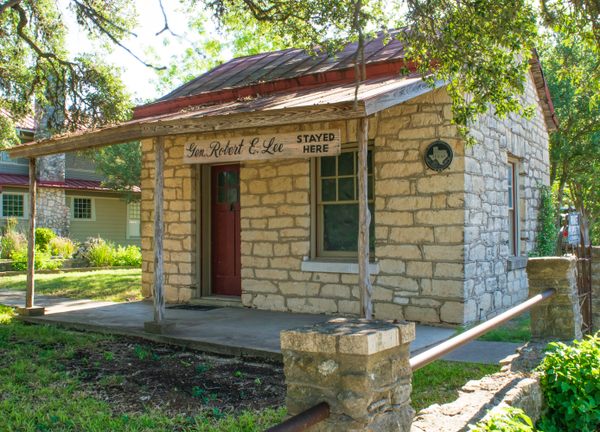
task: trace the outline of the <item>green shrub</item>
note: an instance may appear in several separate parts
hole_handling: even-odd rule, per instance
[[[538,369],[542,372],[541,379],[541,385],[547,405],[544,415],[540,423],[542,430],[546,432],[554,432],[570,430],[581,432],[592,432],[597,431],[600,424],[600,332],[593,336],[588,336],[582,341],[577,341],[571,346],[558,342],[550,343],[545,357]]]
[[[35,258],[35,264],[34,266],[36,270],[57,270],[61,268],[63,263],[62,260],[52,259],[52,258],[49,252],[43,251],[36,249]],[[18,271],[22,271],[27,269],[28,259],[28,255],[27,248],[22,248],[13,252],[12,257],[13,261],[11,265],[12,269]]]
[[[48,250],[52,256],[59,257],[66,259],[71,258],[75,251],[76,246],[74,242],[70,239],[65,237],[60,237],[58,236],[51,239],[48,244]]]
[[[475,426],[470,428],[470,432],[489,432],[493,431],[504,432],[535,432],[536,430],[531,419],[527,416],[523,410],[512,407],[507,407],[496,412],[485,420],[478,422]]]
[[[12,232],[16,232],[19,222],[17,218],[15,217],[8,217],[6,220],[5,225],[2,231],[3,235]]]
[[[1,258],[7,259],[12,258],[13,253],[17,250],[25,249],[27,246],[27,240],[24,234],[20,233],[16,231],[7,231],[4,236],[0,237],[0,254]]]
[[[538,229],[535,248],[530,254],[532,256],[542,257],[547,256],[554,256],[556,253],[558,230],[556,223],[557,219],[556,214],[556,207],[551,189],[547,186],[539,186],[540,200],[538,215]]]
[[[138,246],[130,245],[126,247],[119,246],[115,252],[114,266],[133,266],[137,267],[141,266],[142,260],[141,250]]]
[[[91,266],[98,267],[102,267],[111,266],[114,264],[115,260],[116,251],[113,245],[98,237],[98,241],[92,243],[88,251],[86,257]]]
[[[57,236],[52,229],[40,227],[41,228],[36,228],[35,233],[35,240],[36,248],[43,251],[48,251],[48,245],[51,240]]]

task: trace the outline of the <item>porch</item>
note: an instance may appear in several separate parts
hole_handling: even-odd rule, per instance
[[[281,331],[326,321],[332,317],[327,315],[301,314],[232,307],[220,307],[200,309],[185,309],[178,306],[166,308],[165,318],[177,324],[168,334],[153,334],[144,331],[144,322],[152,315],[153,307],[152,302],[142,301],[123,303],[104,302],[48,296],[36,296],[38,302],[46,307],[46,313],[42,316],[23,316],[22,320],[38,324],[53,324],[75,329],[138,337],[158,342],[183,346],[213,353],[246,357],[260,357],[281,362],[279,335]],[[454,329],[420,325],[416,325],[416,339],[411,345],[411,352],[415,353],[452,337],[455,333]],[[25,292],[0,291],[0,304],[11,306],[23,305]]]

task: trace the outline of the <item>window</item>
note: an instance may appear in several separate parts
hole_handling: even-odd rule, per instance
[[[317,181],[316,220],[316,252],[319,257],[352,257],[357,256],[358,222],[358,178],[357,174],[358,162],[358,151],[354,149],[344,149],[340,155],[318,158],[316,164]],[[372,151],[368,151],[368,190],[369,208],[371,213],[370,238],[370,248],[374,250],[374,224]]]
[[[136,202],[129,202],[127,205],[127,238],[139,238],[141,233],[140,228],[140,201]]]
[[[94,211],[93,200],[90,198],[84,198],[74,197],[72,200],[72,218],[80,220],[94,220]]]
[[[517,163],[509,160],[507,168],[508,201],[509,237],[509,250],[511,255],[518,256],[519,248],[518,223],[519,219],[518,210],[518,188],[516,172],[517,174]]]
[[[13,193],[8,193],[4,192],[6,193],[2,193],[2,217],[9,217],[26,218],[25,194]]]

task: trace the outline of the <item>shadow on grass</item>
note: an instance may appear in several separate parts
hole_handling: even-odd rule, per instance
[[[112,269],[89,272],[77,272],[50,274],[36,274],[36,294],[66,297],[76,299],[86,299],[118,302],[141,299],[141,269]],[[7,289],[21,291],[26,289],[26,276],[21,274],[16,276],[7,276],[0,278],[0,289]]]

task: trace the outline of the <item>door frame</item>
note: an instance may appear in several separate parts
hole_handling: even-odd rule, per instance
[[[196,201],[196,216],[199,223],[196,224],[196,249],[198,252],[196,262],[196,271],[199,276],[198,280],[197,293],[198,297],[206,297],[213,296],[212,287],[212,250],[211,246],[212,234],[212,180],[212,167],[219,165],[232,165],[230,161],[229,163],[213,164],[198,164],[196,170],[196,174],[199,184],[197,188]]]

